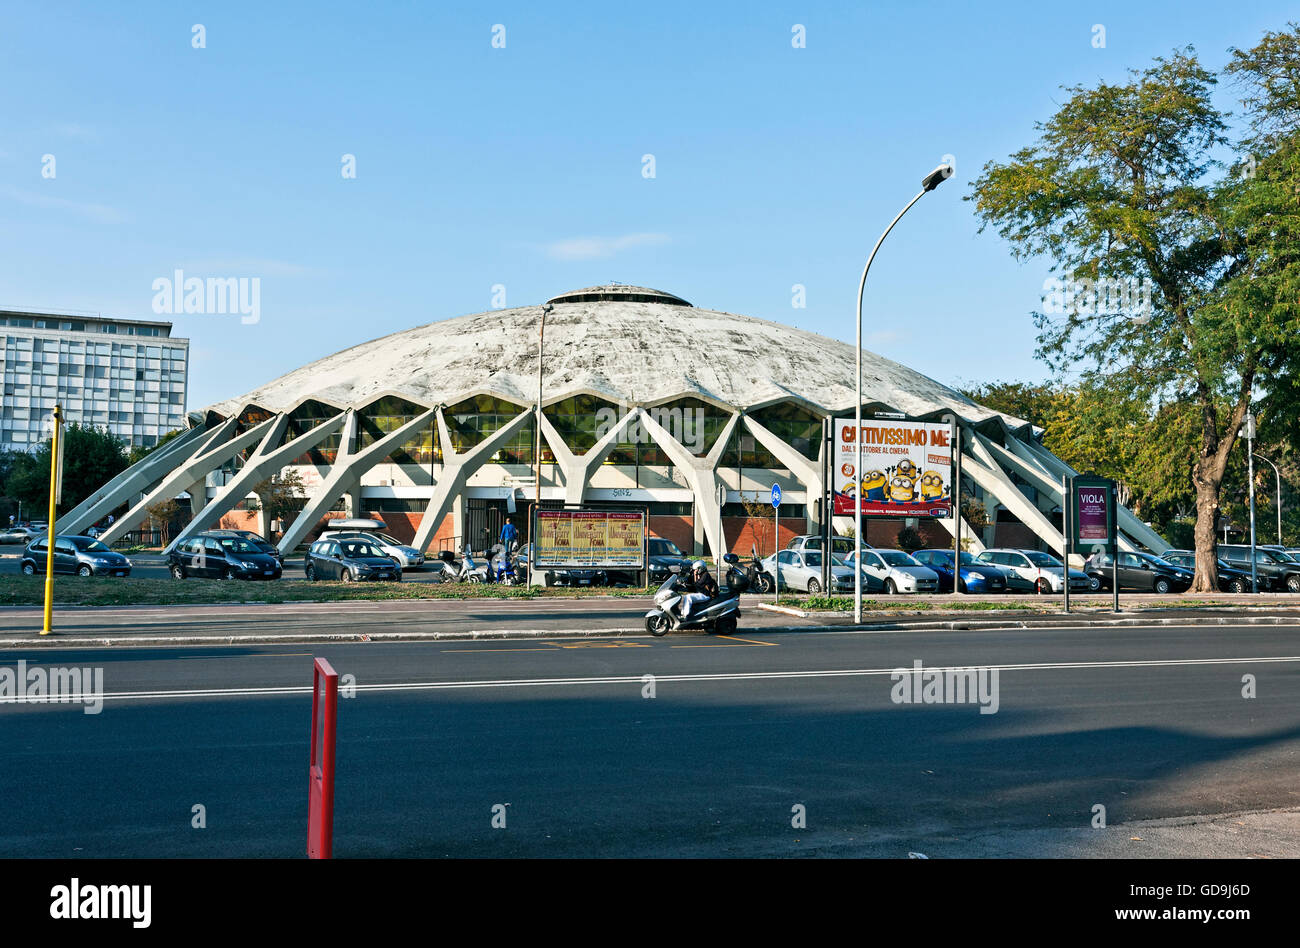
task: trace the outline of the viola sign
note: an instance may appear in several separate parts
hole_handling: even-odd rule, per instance
[[[1070,521],[1071,533],[1070,544],[1073,552],[1087,555],[1097,551],[1114,552],[1115,538],[1115,495],[1114,482],[1108,479],[1085,475],[1078,475],[1070,480]]]

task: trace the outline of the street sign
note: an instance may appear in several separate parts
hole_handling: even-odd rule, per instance
[[[1085,555],[1100,552],[1116,555],[1116,520],[1115,483],[1110,479],[1086,475],[1076,475],[1068,480],[1068,530],[1067,544],[1070,552]]]
[[[773,483],[771,490],[771,502],[773,507],[779,507],[782,497],[782,493],[779,484]]]

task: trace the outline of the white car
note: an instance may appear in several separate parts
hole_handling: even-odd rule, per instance
[[[904,593],[936,593],[940,584],[938,574],[922,564],[906,553],[898,550],[870,548],[862,550],[862,567],[865,574],[880,583],[887,594]],[[845,561],[852,566],[856,557],[851,553]]]
[[[1042,593],[1063,593],[1064,564],[1054,556],[1040,551],[1007,549],[990,549],[982,552],[975,558],[978,563],[998,566],[1030,583],[1035,590]],[[1069,573],[1070,591],[1086,592],[1092,590],[1092,581],[1086,573],[1070,568]]]

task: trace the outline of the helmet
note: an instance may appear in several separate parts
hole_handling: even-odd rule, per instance
[[[692,563],[691,568],[692,572],[699,571],[706,571],[706,567],[705,563],[701,560],[697,560]]]

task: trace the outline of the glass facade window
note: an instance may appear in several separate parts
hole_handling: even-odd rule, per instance
[[[358,448],[364,448],[409,423],[428,409],[395,396],[385,396],[362,409],[358,416]],[[435,418],[431,418],[427,424],[414,433],[399,447],[388,454],[382,463],[424,466],[442,462],[441,445]]]
[[[284,444],[310,431],[326,421],[337,416],[342,410],[310,398],[297,407],[289,416],[284,439]],[[290,463],[298,465],[326,465],[333,464],[337,457],[342,434],[341,428],[326,437],[317,445]]]
[[[527,409],[520,406],[488,395],[480,395],[444,409],[444,415],[453,447],[458,452],[468,452]],[[533,450],[534,426],[530,421],[491,457],[491,463],[506,464],[533,464]],[[547,452],[542,455],[545,462]]]

